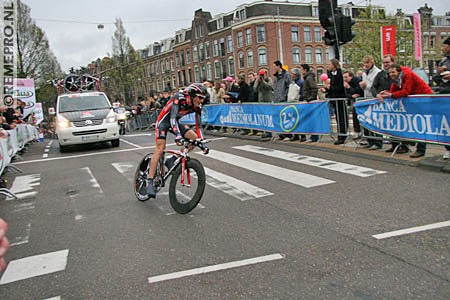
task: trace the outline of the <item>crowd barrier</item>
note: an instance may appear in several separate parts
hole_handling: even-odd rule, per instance
[[[26,124],[18,124],[14,129],[5,131],[8,133],[8,137],[4,138],[0,137],[0,175],[4,173],[5,168],[9,166],[13,158],[30,142],[39,140],[39,132],[34,126]]]
[[[148,129],[152,127],[156,121],[160,111],[158,108],[158,110],[142,111],[138,114],[137,115],[133,115],[129,120],[128,118],[127,127],[127,131],[131,132],[134,131],[138,131]]]
[[[382,104],[376,99],[359,99],[354,103],[345,98],[334,99],[330,98],[320,101],[285,103],[276,103],[212,104],[203,106],[202,121],[203,126],[223,127],[243,129],[251,129],[281,134],[329,135],[335,140],[339,139],[352,140],[356,137],[381,140],[384,142],[393,140],[398,141],[408,141],[430,143],[450,146],[450,130],[448,117],[450,113],[450,96],[434,95],[419,95],[396,99],[388,99]],[[137,130],[149,128],[155,122],[159,111],[154,111],[146,114],[138,115],[134,126]],[[194,116],[191,114],[183,118],[182,122],[189,124],[194,124]],[[355,148],[360,144],[356,143]]]

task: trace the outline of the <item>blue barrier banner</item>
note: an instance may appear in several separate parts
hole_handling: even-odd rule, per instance
[[[237,128],[242,128],[284,133],[321,134],[330,134],[330,117],[329,113],[328,102],[324,101],[315,101],[307,103],[267,104],[252,103],[244,104],[229,104],[207,105],[203,108],[202,117],[202,124],[206,124],[216,126],[223,126]],[[194,124],[193,113],[182,118],[181,122],[187,124]]]
[[[450,144],[450,96],[426,95],[412,96],[406,98],[390,99],[385,99],[384,104],[375,99],[355,102],[356,111],[358,115],[358,119],[363,127],[380,134],[407,140],[418,141],[430,143],[446,144]]]

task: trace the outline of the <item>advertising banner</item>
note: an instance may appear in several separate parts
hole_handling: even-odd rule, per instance
[[[240,128],[252,129],[275,132],[286,133],[321,134],[329,134],[331,130],[330,125],[330,117],[329,113],[328,102],[324,101],[315,101],[307,103],[271,104],[230,104],[208,105],[203,108],[202,117],[202,124]],[[194,124],[194,115],[191,114],[181,119],[183,123],[190,124]]]
[[[358,115],[358,119],[363,127],[380,134],[402,139],[422,142],[444,144],[450,145],[450,121],[449,117],[450,107],[450,97],[446,96],[418,95],[404,98],[392,99],[385,99],[384,104],[375,99],[355,102],[356,111]]]
[[[42,103],[36,103],[35,106],[33,113],[34,111],[34,116],[36,120],[36,124],[34,125],[38,125],[43,121],[44,117],[42,106]]]
[[[382,56],[389,54],[393,55],[395,58],[396,54],[396,26],[381,26],[381,30]]]
[[[413,13],[414,29],[414,45],[415,52],[414,50],[415,56],[415,60],[420,61],[422,60],[422,50],[421,31],[421,20],[420,13]]]
[[[13,97],[19,99],[25,103],[23,114],[23,118],[29,115],[34,109],[36,103],[34,83],[34,80],[28,78],[24,79],[20,78],[16,78],[14,81],[15,90],[13,92]]]

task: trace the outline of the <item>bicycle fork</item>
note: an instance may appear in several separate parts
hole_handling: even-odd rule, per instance
[[[186,167],[187,165],[187,161],[185,157],[183,158],[182,159],[182,167],[181,182],[182,186],[191,187],[191,183],[190,172],[188,168]],[[187,180],[187,185],[185,182],[186,178]]]

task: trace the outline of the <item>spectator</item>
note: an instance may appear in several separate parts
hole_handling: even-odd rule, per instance
[[[383,68],[376,76],[371,87],[371,91],[373,95],[377,95],[381,92],[385,90],[389,90],[392,83],[392,79],[389,75],[389,69],[395,62],[395,58],[390,54],[386,54],[388,55],[383,56],[382,60]],[[391,148],[387,149],[386,152],[390,153],[394,151],[398,147],[396,153],[401,154],[409,152],[408,146],[402,143],[391,141]]]
[[[244,74],[242,74],[238,76],[238,82],[239,88],[238,99],[238,103],[244,103],[249,102],[250,90],[250,88],[248,84],[246,83]],[[241,129],[241,135],[247,135],[250,131],[249,129]]]
[[[238,92],[238,97],[237,99],[239,103],[242,103],[249,102],[250,89],[248,84],[246,83],[245,78],[245,74],[244,76],[243,74],[238,76],[238,83],[239,87]]]
[[[255,94],[254,86],[256,78],[256,74],[253,72],[249,72],[248,75],[248,82],[250,90],[249,95],[249,102],[258,102],[258,96],[256,92]]]
[[[248,82],[250,91],[249,96],[249,102],[258,102],[258,95],[255,91],[254,88],[256,77],[257,74],[253,72],[249,72],[248,75]],[[255,135],[259,132],[256,130],[250,130],[248,134],[246,135],[250,136]]]
[[[337,59],[334,58],[330,60],[328,67],[328,76],[330,80],[330,85],[327,91],[328,98],[335,99],[342,99],[346,97],[345,94],[344,84],[342,72],[340,64]],[[346,139],[347,129],[348,126],[347,113],[345,101],[341,100],[337,100],[332,102],[332,106],[334,106],[336,113],[336,119],[338,126],[338,139],[334,143],[335,145],[344,144]]]
[[[239,91],[239,86],[236,84],[231,76],[228,76],[224,79],[225,83],[225,97],[224,97],[226,102],[231,103],[237,102],[237,99]]]
[[[362,81],[360,83],[361,88],[364,90],[364,97],[374,97],[377,95],[372,93],[372,86],[376,76],[381,70],[374,65],[374,61],[373,56],[367,55],[362,59],[364,70],[362,77]],[[364,135],[376,137],[378,139],[370,138],[367,139],[369,145],[363,146],[371,150],[376,150],[382,148],[382,139],[381,135],[376,134],[364,128]]]
[[[358,137],[361,135],[360,124],[357,118],[356,111],[354,105],[353,105],[357,98],[362,97],[364,93],[359,84],[361,81],[360,77],[354,76],[353,71],[344,71],[343,74],[344,86],[347,100],[348,99],[352,108],[353,128]]]
[[[274,102],[286,102],[288,94],[289,86],[291,82],[291,78],[288,72],[282,67],[282,63],[278,60],[277,60],[273,63],[275,70],[273,87],[274,85]]]
[[[5,255],[9,248],[9,243],[6,237],[6,234],[8,227],[7,223],[2,219],[0,217],[0,272],[6,269],[7,264],[4,259],[4,255]]]
[[[450,36],[442,43],[442,51],[445,57],[438,63],[437,74],[435,77],[435,81],[436,81],[439,87],[438,94],[450,94]],[[446,160],[450,158],[450,146],[445,145],[446,150],[442,158]]]
[[[294,68],[290,70],[290,75],[292,80],[289,86],[288,93],[288,102],[297,102],[301,101],[302,98],[303,100],[303,87],[304,83],[301,77],[301,72],[299,68]],[[286,141],[291,140],[291,141],[298,140],[299,138],[297,134],[280,134],[278,138]],[[306,141],[306,136],[302,135],[302,141]]]
[[[303,87],[303,99],[308,102],[312,101],[317,100],[318,94],[318,88],[316,80],[316,76],[314,72],[311,70],[309,65],[307,64],[302,64],[301,66],[301,70],[304,82]],[[309,140],[306,142],[318,142],[320,136],[316,135],[311,135]]]
[[[425,82],[409,68],[401,66],[397,64],[393,64],[389,69],[389,74],[392,80],[392,84],[389,91],[384,91],[380,92],[377,96],[380,102],[384,102],[384,98],[397,98],[406,97],[410,95],[425,94],[433,94],[433,92],[426,82]],[[425,155],[426,149],[426,143],[417,143],[416,151],[409,156],[412,158],[417,158]]]
[[[267,75],[267,71],[262,69],[259,72],[259,76],[254,85],[254,90],[258,97],[259,102],[272,102],[273,100],[273,86],[272,81]],[[261,138],[267,138],[272,136],[273,135],[269,132],[258,132],[257,135],[261,135]]]

